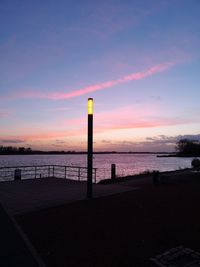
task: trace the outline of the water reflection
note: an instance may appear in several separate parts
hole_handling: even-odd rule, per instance
[[[187,167],[191,167],[191,162],[192,158],[183,158],[169,157],[157,158],[156,155],[146,154],[136,154],[138,155],[130,154],[97,154],[94,158],[94,166],[92,167],[98,168],[97,173],[97,180],[105,179],[106,178],[110,178],[111,168],[111,164],[116,163],[116,172],[117,176],[124,176],[133,174],[137,174],[148,170],[150,171],[154,170],[165,171],[181,169]],[[8,156],[0,156],[0,167],[7,166],[47,165],[57,165],[78,166],[87,167],[87,155],[10,155]]]

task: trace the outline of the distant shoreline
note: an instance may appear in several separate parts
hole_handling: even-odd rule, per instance
[[[4,153],[0,153],[0,155],[69,155],[78,155],[87,154],[87,152],[85,151],[49,151],[32,151],[30,152],[16,152]],[[98,152],[93,152],[93,154],[151,154],[156,155],[160,154],[162,157],[162,155],[167,157],[172,155],[168,152],[126,152],[108,151],[104,151],[100,152],[96,151]]]
[[[114,154],[121,155],[119,154],[126,155],[146,155],[144,154],[153,155],[157,155],[158,158],[173,157],[196,157],[200,157],[200,155],[190,154],[178,154],[166,152],[126,152],[108,151],[104,151],[100,152],[93,152],[94,155],[103,154]],[[0,157],[1,156],[25,155],[23,156],[27,155],[87,155],[87,152],[83,151],[77,151],[79,152],[73,151],[50,151],[33,151],[29,152],[16,152],[4,153],[0,153]]]
[[[192,158],[196,157],[200,157],[200,155],[190,154],[167,154],[165,155],[157,155],[157,157],[194,157]]]

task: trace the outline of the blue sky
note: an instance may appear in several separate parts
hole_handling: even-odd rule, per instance
[[[36,1],[11,1],[0,2],[0,145],[29,146],[36,149],[53,150],[86,150],[87,106],[87,97],[93,97],[95,105],[94,124],[94,150],[143,151],[173,151],[175,142],[182,137],[188,136],[195,139],[199,139],[200,130],[199,105],[200,92],[199,88],[200,80],[200,48],[200,0],[175,0],[105,1]]]

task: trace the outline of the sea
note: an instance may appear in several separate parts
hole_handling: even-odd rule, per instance
[[[132,175],[155,170],[162,171],[167,171],[178,170],[191,167],[191,162],[193,158],[189,157],[184,158],[176,157],[159,157],[155,154],[94,154],[93,163],[93,167],[97,169],[97,182],[103,179],[109,179],[111,176],[111,164],[116,164],[116,175],[120,177],[125,176]],[[66,155],[0,155],[0,167],[17,166],[26,166],[49,165],[61,165],[72,166],[87,167],[87,155],[72,154],[74,155],[64,154]]]

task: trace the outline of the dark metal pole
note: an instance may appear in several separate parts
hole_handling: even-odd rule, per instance
[[[94,99],[90,98],[88,100],[88,147],[87,164],[87,198],[92,198],[93,193],[92,186],[93,162],[93,100]],[[91,106],[91,107],[89,106],[90,104]]]

